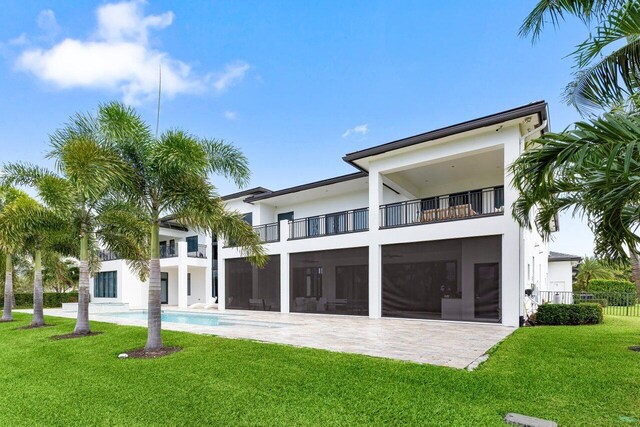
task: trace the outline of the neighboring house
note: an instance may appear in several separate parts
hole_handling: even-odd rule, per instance
[[[350,174],[275,191],[259,188],[224,197],[229,209],[240,211],[261,236],[269,256],[267,267],[260,269],[252,267],[231,244],[220,242],[217,259],[219,310],[246,309],[302,313],[333,314],[488,322],[517,326],[522,313],[524,289],[536,282],[539,286],[547,282],[548,246],[536,233],[521,229],[512,217],[511,207],[518,195],[511,183],[508,167],[522,152],[525,142],[538,136],[547,129],[547,103],[542,101],[348,154],[343,159],[359,171]],[[275,173],[287,165],[273,165]],[[313,159],[313,145],[309,145],[309,158]]]
[[[540,291],[565,292],[571,292],[573,289],[574,271],[577,266],[583,259],[579,256],[550,251],[548,259],[549,265],[547,287],[541,287]]]
[[[523,310],[524,289],[536,282],[539,286],[547,282],[548,247],[538,234],[521,228],[512,217],[511,206],[518,196],[507,168],[520,154],[526,142],[547,130],[547,103],[538,102],[348,154],[343,159],[358,170],[354,173],[275,191],[260,187],[223,197],[229,209],[240,212],[262,238],[270,261],[260,270],[246,261],[234,244],[198,235],[196,252],[195,234],[168,221],[162,225],[163,302],[185,308],[196,302],[212,302],[218,296],[218,310],[245,309],[300,313],[331,314],[488,322],[517,326]],[[122,260],[105,260],[92,288],[93,302],[127,302],[132,307],[146,307],[147,287],[136,278]],[[274,173],[286,169],[286,164],[273,166]],[[309,143],[309,159],[318,147]]]
[[[176,305],[184,308],[196,303],[204,303],[212,298],[214,291],[212,284],[212,241],[209,236],[198,234],[166,218],[161,222],[160,231],[161,298],[163,304]],[[95,303],[124,303],[133,308],[146,308],[148,301],[148,282],[142,282],[128,266],[126,261],[119,258],[116,254],[103,250],[99,255],[102,262],[100,271],[92,280],[92,286],[90,287],[91,301]]]

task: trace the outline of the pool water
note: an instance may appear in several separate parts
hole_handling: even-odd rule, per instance
[[[279,328],[289,326],[284,323],[275,323],[243,320],[233,317],[229,318],[227,315],[223,316],[212,314],[203,314],[174,311],[163,311],[161,317],[162,322],[173,323],[220,327],[229,326],[246,326],[270,328]],[[147,310],[132,311],[123,312],[103,313],[95,315],[122,318],[137,320],[147,320],[148,316]]]

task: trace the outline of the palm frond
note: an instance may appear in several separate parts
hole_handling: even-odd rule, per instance
[[[538,40],[546,24],[551,23],[555,29],[566,19],[566,16],[573,16],[588,24],[594,19],[599,20],[606,16],[612,11],[622,6],[628,0],[540,0],[529,15],[526,18],[520,28],[518,33],[520,37],[526,37],[531,36],[534,42]]]
[[[232,179],[237,186],[242,188],[248,184],[250,177],[250,172],[247,159],[240,149],[229,143],[219,140],[213,140],[203,139],[202,143],[209,157],[210,172]]]

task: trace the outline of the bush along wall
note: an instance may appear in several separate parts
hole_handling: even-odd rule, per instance
[[[78,293],[74,292],[68,293],[44,293],[43,300],[43,304],[45,308],[58,308],[62,307],[62,303],[78,302]],[[33,294],[29,293],[15,293],[15,302],[17,307],[33,307]],[[4,297],[3,294],[0,298],[0,306],[4,304]]]
[[[536,324],[543,325],[577,325],[598,324],[603,322],[603,309],[600,304],[590,303],[584,303],[580,304],[544,304],[538,307],[536,315]]]
[[[599,299],[606,300],[608,306],[632,306],[638,303],[638,294],[636,286],[634,283],[628,281],[610,280],[594,279],[589,281],[587,291],[594,299]]]

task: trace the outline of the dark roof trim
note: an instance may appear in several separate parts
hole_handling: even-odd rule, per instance
[[[349,174],[301,185],[280,190],[254,196],[245,199],[245,202],[251,203],[257,201],[293,193],[299,192],[311,189],[348,181],[369,176],[364,172],[357,172]]]
[[[182,225],[176,223],[169,220],[161,219],[158,225],[162,228],[176,230],[186,232],[190,230],[186,227]]]
[[[272,191],[263,187],[256,187],[251,189],[250,189],[230,194],[221,197],[222,200],[230,200],[246,196],[251,196],[257,194],[269,193]]]
[[[550,251],[548,261],[550,262],[571,261],[582,261],[582,257],[575,255],[567,254],[556,252]]]
[[[460,123],[384,144],[347,154],[342,159],[351,164],[356,160],[376,155],[421,143],[489,126],[499,124],[504,122],[538,113],[541,122],[547,119],[547,103],[544,101],[537,101],[532,103],[476,119]]]

